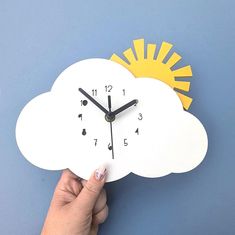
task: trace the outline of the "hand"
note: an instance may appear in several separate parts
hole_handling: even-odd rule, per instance
[[[106,120],[109,120],[110,126],[111,141],[112,153],[112,159],[114,159],[114,153],[113,138],[112,123],[112,117],[106,116]],[[112,109],[111,105],[112,107],[111,102],[111,97],[109,94],[108,99],[108,104],[109,112],[108,114],[112,113],[111,112],[111,107]]]
[[[124,105],[112,112],[111,111],[111,115],[115,116],[116,115],[125,110],[133,105],[137,104],[138,102],[138,100],[136,99],[134,100],[133,100]]]
[[[108,208],[106,204],[106,194],[104,188],[106,170],[102,168],[97,169],[88,181],[83,180],[79,182],[79,178],[69,170],[64,170],[55,190],[47,216],[41,234],[42,235],[96,235],[98,231],[98,225],[104,222],[108,214]]]
[[[101,105],[93,98],[86,92],[81,88],[77,89],[94,104],[106,114],[109,112]]]

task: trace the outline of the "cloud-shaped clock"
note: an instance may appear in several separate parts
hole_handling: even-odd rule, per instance
[[[112,181],[122,178],[131,172],[146,177],[158,177],[173,173],[179,173],[188,171],[196,167],[204,159],[207,149],[207,135],[203,126],[197,118],[188,112],[184,111],[180,98],[171,87],[161,81],[150,78],[136,79],[128,69],[113,61],[102,59],[88,59],[74,64],[63,71],[56,80],[50,92],[44,93],[31,100],[24,108],[19,116],[16,127],[16,138],[19,148],[24,156],[33,164],[44,169],[55,170],[69,168],[80,177],[87,179],[92,171],[100,165],[105,164],[109,172],[107,181]]]

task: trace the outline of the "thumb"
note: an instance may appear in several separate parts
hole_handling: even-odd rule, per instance
[[[91,176],[89,180],[88,180],[79,194],[76,199],[76,203],[78,204],[80,209],[89,213],[92,211],[104,185],[105,181],[106,172],[106,168],[102,166],[103,167],[98,168]]]

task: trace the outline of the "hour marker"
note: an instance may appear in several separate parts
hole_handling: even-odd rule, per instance
[[[106,93],[107,92],[111,92],[111,91],[113,87],[112,85],[106,85],[105,88]]]
[[[92,94],[93,96],[97,96],[97,89],[92,89]]]
[[[84,106],[86,106],[88,102],[87,100],[83,100],[83,102],[82,102]]]
[[[97,144],[98,139],[94,139],[95,143],[95,147]]]
[[[138,136],[139,134],[139,128],[137,128],[135,132]]]
[[[128,143],[126,137],[124,140],[124,146],[128,146]]]
[[[81,100],[81,106],[85,106],[89,103],[88,102],[87,100]]]
[[[82,114],[79,114],[78,117],[79,118],[82,120]]]
[[[139,113],[138,120],[142,120],[143,118],[143,117],[142,113]]]
[[[111,150],[112,150],[112,146],[109,142],[108,149]]]
[[[85,136],[87,134],[86,129],[83,129],[82,134],[83,135]]]

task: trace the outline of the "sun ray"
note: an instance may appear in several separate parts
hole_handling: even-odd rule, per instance
[[[146,59],[145,56],[145,48],[144,39],[138,39],[133,41],[134,49],[130,48],[124,51],[123,54],[126,59],[124,60],[117,55],[113,54],[110,59],[120,64],[129,70],[136,77],[148,77],[157,79],[167,84],[174,89],[179,89],[176,92],[180,99],[185,109],[189,109],[193,99],[184,94],[180,93],[180,91],[188,92],[190,89],[190,81],[179,81],[175,78],[182,78],[187,79],[192,76],[192,70],[190,65],[188,65],[174,70],[170,69],[175,65],[181,60],[181,56],[174,51],[166,63],[164,60],[170,51],[173,46],[172,44],[163,41],[161,45],[158,53],[155,60],[154,58],[156,49],[156,44],[147,44]],[[128,60],[129,64],[126,62]]]
[[[188,92],[190,88],[190,82],[180,81],[176,81],[174,85],[174,88],[181,89],[179,90],[187,91]]]
[[[130,63],[134,63],[132,62],[136,61],[136,59],[133,52],[131,48],[127,49],[127,50],[123,52],[123,54]]]
[[[184,107],[187,111],[188,110],[191,104],[193,99],[190,97],[178,92],[176,92],[179,97],[181,101],[184,105]]]
[[[140,40],[135,40],[133,41],[134,47],[136,52],[137,60],[143,60],[144,58],[144,39],[138,39]]]
[[[192,76],[192,72],[191,67],[190,65],[183,67],[176,70],[172,71],[174,75],[174,77],[187,77]]]
[[[181,60],[182,57],[178,54],[174,52],[167,62],[166,61],[166,65],[170,66],[168,67],[170,68],[174,66],[177,62]]]
[[[173,45],[169,43],[165,42],[163,42],[160,48],[158,55],[156,59],[158,62],[162,62],[167,55],[171,49]]]
[[[148,44],[147,47],[147,59],[149,60],[153,60],[154,58],[156,48],[156,44]]]
[[[118,63],[127,68],[128,68],[129,65],[122,59],[117,55],[115,54],[113,54],[110,59],[111,60]]]

